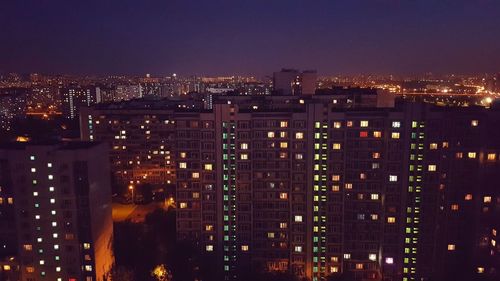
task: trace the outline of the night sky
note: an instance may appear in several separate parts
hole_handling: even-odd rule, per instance
[[[146,74],[165,75],[170,73],[208,75],[243,74],[265,75],[286,66],[302,69],[317,69],[320,75],[335,74],[414,74],[427,72],[444,73],[500,72],[500,0],[353,0],[347,1],[241,0],[225,1],[179,0],[101,0],[97,1],[21,0],[0,0],[0,72],[26,72],[85,74]]]

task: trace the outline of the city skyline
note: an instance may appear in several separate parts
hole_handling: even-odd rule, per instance
[[[409,74],[432,72],[465,74],[498,72],[500,40],[491,35],[499,31],[500,19],[494,15],[500,7],[500,3],[492,1],[469,2],[465,1],[420,1],[416,3],[403,2],[363,1],[321,1],[311,4],[300,1],[264,3],[260,1],[231,4],[221,1],[150,2],[146,4],[137,4],[125,0],[118,5],[114,3],[88,2],[84,4],[70,4],[55,0],[49,4],[35,1],[18,1],[5,4],[1,13],[1,26],[4,42],[0,48],[0,72],[28,72],[100,75],[106,73],[136,75],[147,73],[192,75],[267,75],[280,68],[316,69],[320,74],[331,75],[338,73]]]

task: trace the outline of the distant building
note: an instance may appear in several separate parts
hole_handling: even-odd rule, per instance
[[[27,107],[26,102],[27,95],[29,90],[25,88],[4,88],[0,90],[0,130],[10,130],[12,121],[16,118],[23,118],[26,114]]]
[[[78,118],[81,107],[87,107],[101,102],[100,92],[97,91],[96,87],[91,87],[71,86],[73,87],[64,88],[60,89],[62,101],[62,113],[65,118],[72,120]]]
[[[106,280],[113,263],[112,244],[113,228],[111,214],[111,197],[107,146],[90,143],[77,142],[73,143],[36,144],[26,143],[13,143],[0,146],[0,181],[1,188],[0,195],[2,197],[5,189],[8,195],[0,198],[0,208],[14,206],[14,215],[10,218],[15,220],[16,261],[19,266],[20,281],[44,280],[63,281],[89,280],[102,281]],[[11,224],[5,225],[2,219],[0,234],[8,227],[13,228]]]
[[[279,72],[274,72],[273,77],[273,84],[274,90],[277,94],[284,95],[312,95],[315,93],[317,80],[317,72],[310,70],[302,72],[292,69],[283,69]]]
[[[114,102],[115,101],[129,100],[142,97],[142,93],[141,86],[139,85],[118,85],[116,88],[116,93],[114,98]]]

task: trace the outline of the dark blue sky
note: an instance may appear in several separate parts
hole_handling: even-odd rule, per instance
[[[407,74],[429,72],[446,73],[500,72],[500,0],[355,0],[345,1],[245,0],[219,1],[187,0],[101,0],[97,1],[21,0],[2,0],[0,4],[0,71],[87,74],[166,74],[170,73],[215,75],[234,74],[268,74],[283,67],[317,69],[320,74],[388,73]]]

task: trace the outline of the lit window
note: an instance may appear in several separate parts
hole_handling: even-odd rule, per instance
[[[374,261],[376,261],[377,257],[377,255],[375,254],[369,254],[369,260]]]
[[[364,121],[360,121],[360,127],[368,127],[369,123],[368,121],[362,120]]]
[[[469,152],[468,154],[468,158],[472,158],[470,159],[475,158],[476,158],[476,153],[474,152]]]
[[[288,148],[288,143],[286,142],[280,142],[280,148]]]
[[[352,183],[346,183],[345,185],[345,189],[352,189],[353,188]]]
[[[280,193],[280,199],[288,199],[288,194],[284,192]]]
[[[448,244],[447,247],[448,251],[454,251],[455,249],[455,244]]]
[[[268,232],[267,235],[268,238],[274,238],[275,237],[274,232]]]
[[[356,263],[356,269],[361,270],[363,269],[363,264],[361,263]]]
[[[285,222],[281,222],[280,225],[280,229],[286,229],[287,227],[287,223]]]
[[[61,267],[56,267],[56,272],[60,272],[61,271]]]
[[[401,123],[398,121],[393,121],[392,123],[392,127],[395,128],[400,128],[401,127]]]
[[[484,267],[477,267],[477,273],[481,274],[485,272],[485,271]]]
[[[90,265],[85,265],[85,270],[88,271],[92,271],[92,266]]]
[[[180,203],[180,208],[182,209],[187,208],[187,203],[183,202]]]
[[[339,267],[337,266],[331,266],[330,268],[330,272],[333,273],[338,273],[339,271]]]
[[[366,179],[366,174],[364,173],[360,173],[360,179],[362,180]]]
[[[90,249],[91,246],[90,243],[83,243],[83,248],[86,249]]]
[[[398,176],[396,175],[389,175],[389,181],[392,182],[397,182],[398,180]]]
[[[47,167],[50,168],[52,167],[52,163],[47,163]]]
[[[456,211],[460,210],[459,209],[459,205],[457,204],[452,204],[451,206],[451,210]]]
[[[361,138],[365,138],[368,137],[368,132],[366,131],[360,131],[359,135]]]
[[[341,144],[339,143],[333,143],[333,149],[336,150],[342,149],[341,148]]]
[[[372,193],[371,196],[371,200],[379,200],[379,194],[375,193]]]
[[[492,161],[496,160],[496,154],[494,153],[489,153],[487,156],[487,160]]]
[[[249,246],[247,245],[242,245],[241,248],[241,250],[245,252],[249,250]]]
[[[372,158],[375,159],[379,159],[380,157],[380,153],[378,152],[373,152],[372,154]]]
[[[431,171],[432,172],[437,170],[437,166],[435,165],[428,165],[428,171]]]
[[[332,181],[340,181],[340,175],[332,175]]]
[[[391,257],[386,257],[385,260],[386,264],[393,264],[394,263],[394,259]]]
[[[31,273],[33,273],[35,271],[34,267],[30,266],[26,267],[26,272]]]
[[[382,137],[382,133],[379,131],[374,131],[373,133],[373,137],[376,138],[381,138]]]
[[[433,150],[437,149],[438,148],[438,144],[436,143],[431,143],[430,145],[430,149]]]
[[[198,192],[193,192],[192,194],[192,198],[195,199],[199,199],[200,195],[200,193]]]
[[[55,204],[55,198],[51,198],[50,201],[51,204]]]
[[[34,191],[36,192],[33,192],[33,196],[38,196],[38,192]]]
[[[242,150],[247,150],[249,146],[248,143],[242,143],[241,142],[240,147]]]
[[[248,160],[248,154],[244,153],[243,153],[241,154],[240,155],[240,159],[243,160]]]
[[[23,244],[23,249],[26,251],[32,251],[32,245],[30,244],[25,244],[24,246]]]
[[[44,265],[45,263],[45,261],[44,260],[40,260],[39,263],[40,265]]]
[[[52,192],[54,192],[54,187],[50,186],[52,187],[49,187],[49,191]]]
[[[392,132],[391,134],[391,138],[394,139],[399,139],[400,137],[400,133],[398,132]]]
[[[198,179],[200,176],[199,172],[193,172],[192,175],[193,180],[194,179]]]
[[[396,222],[396,218],[394,217],[388,217],[387,219],[387,223],[390,223],[391,224]]]
[[[332,191],[335,192],[341,191],[340,190],[340,186],[338,185],[333,185],[332,187]]]
[[[31,155],[30,158],[31,161],[34,161],[35,160],[35,156]]]
[[[302,132],[296,132],[295,134],[295,138],[298,139],[303,139],[304,137],[304,133]]]
[[[347,121],[346,126],[348,127],[352,127],[353,126],[353,122],[351,121]]]
[[[294,221],[297,222],[302,222],[303,220],[302,216],[300,215],[295,215]]]
[[[456,158],[459,159],[463,158],[463,153],[461,152],[457,152],[456,154]]]
[[[471,122],[471,126],[475,127],[478,126],[479,122],[478,120],[472,120]]]
[[[213,231],[214,228],[213,225],[206,225],[205,228],[206,231]]]
[[[492,198],[490,197],[492,196],[484,196],[483,201],[485,203],[491,203]]]
[[[34,173],[36,172],[36,168],[31,168],[31,172]]]
[[[213,245],[206,245],[206,251],[209,252],[213,251]]]
[[[349,260],[351,258],[351,254],[347,253],[346,252],[343,256],[343,257],[345,260]]]
[[[467,201],[473,200],[471,199],[473,198],[472,194],[466,194],[464,199]]]
[[[185,162],[180,162],[179,164],[179,168],[182,169],[188,168],[187,167],[187,163]]]
[[[180,158],[186,158],[186,152],[181,152],[180,154]]]
[[[341,122],[334,122],[333,127],[337,129],[341,128]]]
[[[213,169],[212,166],[212,164],[205,164],[204,167],[205,170],[210,171]]]
[[[268,138],[274,138],[275,137],[275,133],[271,131],[267,133]]]
[[[59,245],[55,244],[57,245],[54,245],[54,249],[57,250],[59,249]]]
[[[48,179],[51,180],[53,180],[53,175],[48,175]]]
[[[288,126],[288,122],[286,121],[281,121],[280,123],[280,127],[283,128],[289,127]]]
[[[370,216],[372,220],[378,220],[378,214],[371,214]]]

